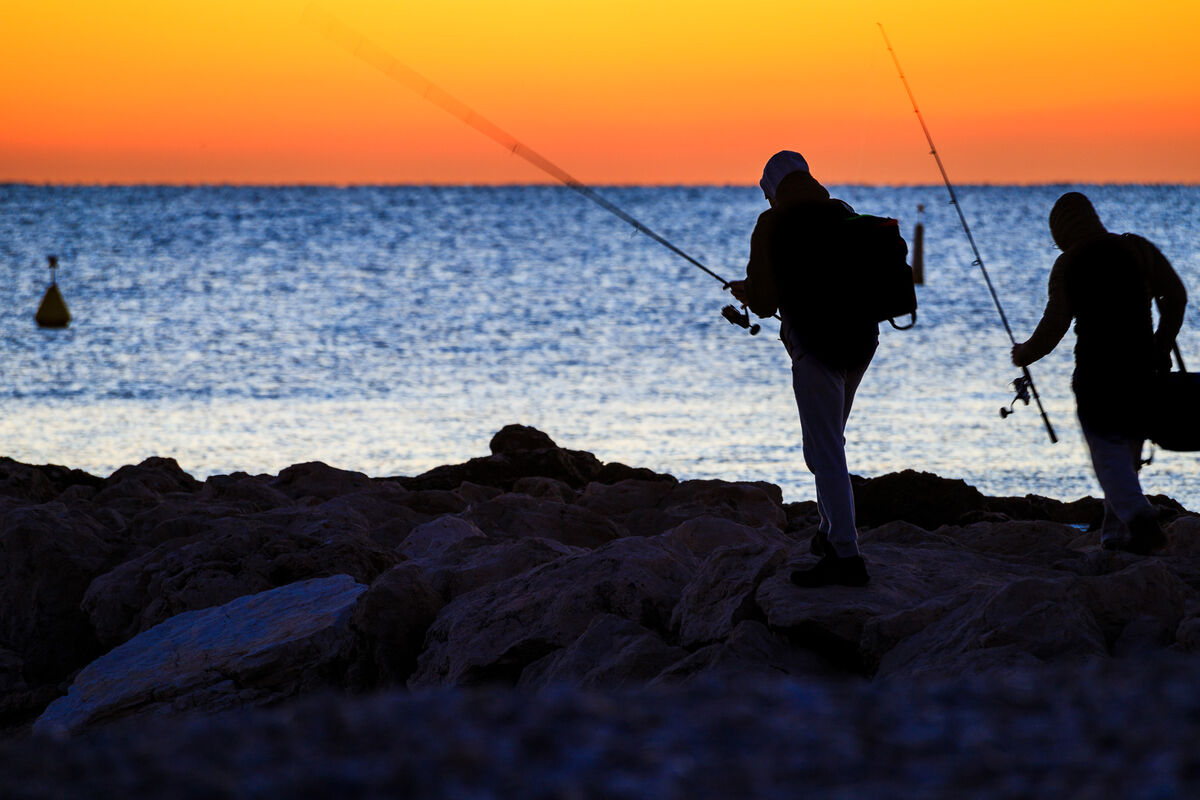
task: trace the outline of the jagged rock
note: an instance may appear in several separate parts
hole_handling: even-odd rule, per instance
[[[513,492],[527,495],[534,497],[559,501],[565,503],[574,503],[578,498],[578,492],[565,483],[556,479],[539,477],[523,477],[514,482]]]
[[[685,683],[702,679],[747,680],[757,681],[782,675],[822,677],[826,678],[840,674],[838,668],[827,663],[814,651],[799,647],[773,632],[760,622],[752,620],[743,620],[733,629],[725,640],[701,648],[663,671],[651,684],[670,684]]]
[[[603,613],[596,615],[586,630],[575,642],[532,663],[522,671],[518,687],[534,689],[563,684],[570,684],[588,688],[612,689],[649,682],[664,670],[689,655],[686,650],[666,644],[659,636],[644,627],[619,616]]]
[[[788,550],[783,544],[756,543],[721,547],[707,555],[695,575],[685,588],[672,614],[671,627],[683,647],[692,648],[725,639],[738,624],[746,620],[764,616],[755,603],[754,594],[763,580],[776,571],[786,558]]]
[[[487,536],[476,526],[467,520],[451,516],[443,516],[414,528],[398,547],[398,551],[409,559],[421,559],[436,558],[453,546],[467,539],[487,540]]]
[[[661,535],[664,540],[674,541],[699,558],[704,559],[719,548],[738,547],[751,545],[779,547],[793,546],[794,541],[785,537],[779,529],[769,524],[756,528],[725,518],[705,514],[684,521]]]
[[[0,520],[0,647],[18,655],[22,661],[21,677],[30,687],[57,682],[102,652],[80,603],[91,581],[110,566],[116,552],[112,543],[106,540],[106,532],[88,518],[72,515],[64,505],[58,502],[9,509]]]
[[[23,464],[6,457],[0,457],[0,496],[8,496],[34,503],[44,503],[56,499],[69,488],[100,489],[105,480],[82,471],[55,465],[36,466]]]
[[[205,480],[198,501],[219,506],[253,513],[293,505],[295,501],[288,495],[271,485],[272,479],[265,475],[252,476],[242,472],[226,475],[214,475]]]
[[[600,473],[601,464],[591,453],[554,448],[535,450],[517,450],[473,459],[461,464],[440,466],[415,477],[392,479],[409,489],[454,489],[466,482],[495,487],[507,492],[512,490],[516,481],[525,477],[546,477],[560,480],[574,488],[582,489]]]
[[[1164,527],[1169,539],[1169,545],[1168,552],[1174,556],[1184,556],[1193,557],[1200,556],[1200,516],[1180,516]]]
[[[769,484],[733,483],[711,480],[694,480],[671,484],[666,482],[628,480],[612,485],[590,484],[578,501],[579,505],[614,519],[635,535],[650,536],[670,529],[690,519],[704,515],[726,518],[750,527],[772,526],[782,530],[788,523],[777,488]]]
[[[893,521],[905,521],[930,531],[944,525],[957,523],[964,514],[985,509],[985,498],[979,491],[962,480],[944,478],[930,473],[906,470],[865,480],[854,475],[853,486],[858,525],[872,527]]]
[[[1092,613],[1108,642],[1114,642],[1129,624],[1140,618],[1150,616],[1160,620],[1173,631],[1185,616],[1189,605],[1198,599],[1197,592],[1175,575],[1157,558],[1137,561],[1121,571],[1102,576],[1078,578],[1071,585],[1071,595]]]
[[[522,574],[562,557],[587,552],[583,548],[571,547],[556,541],[535,537],[495,541],[486,537],[476,538],[472,537],[450,546],[443,552],[423,558],[418,562],[437,591],[448,601],[481,588]]]
[[[493,436],[489,443],[489,449],[492,454],[508,453],[527,450],[553,449],[558,447],[553,440],[545,433],[535,428],[516,424],[511,424],[505,426]]]
[[[901,642],[881,658],[879,674],[887,676],[984,672],[1021,665],[1060,661],[1071,662],[1108,657],[1108,649],[1103,632],[1090,611],[1073,595],[1071,578],[1026,577],[1014,579],[994,587],[977,586],[971,598],[915,635]]]
[[[515,684],[523,670],[531,663],[575,641],[588,628],[596,614],[611,613],[658,632],[666,631],[672,610],[697,565],[693,556],[679,546],[656,539],[632,537],[618,540],[586,553],[559,558],[534,570],[460,596],[444,608],[429,631],[416,673],[408,684],[413,687],[497,682]]]
[[[678,483],[677,479],[672,475],[656,472],[647,468],[635,468],[619,462],[609,462],[604,464],[593,480],[599,483],[606,484],[612,484],[627,480],[656,481],[671,483]]]
[[[825,587],[818,589],[798,588],[789,581],[793,568],[816,560],[804,549],[793,552],[800,562],[790,562],[762,583],[756,595],[756,603],[765,612],[768,626],[850,670],[869,674],[884,654],[867,648],[876,643],[890,644],[885,637],[865,637],[866,628],[874,620],[927,603],[931,598],[964,593],[982,593],[1033,574],[1048,576],[1058,573],[943,544],[916,547],[877,543],[863,549],[872,577],[868,587]]]
[[[359,600],[350,622],[363,641],[364,652],[357,682],[360,686],[373,687],[391,684],[402,685],[414,671],[426,632],[444,604],[442,597],[431,585],[418,565],[410,563],[395,566],[382,574]]]
[[[353,608],[366,587],[345,574],[293,584],[238,599],[224,606],[177,615],[106,654],[79,673],[66,696],[52,703],[33,726],[36,733],[73,733],[97,723],[128,716],[159,716],[194,710],[214,710],[269,704],[319,687],[335,685],[353,642],[349,622]]]
[[[309,462],[291,466],[281,471],[276,479],[271,482],[271,487],[294,499],[324,501],[370,486],[370,480],[365,474],[338,469],[320,462]]]
[[[574,547],[596,547],[625,535],[625,531],[609,519],[584,507],[536,498],[527,495],[508,493],[487,502],[475,505],[461,515],[463,519],[475,525],[490,538],[499,539],[533,537],[552,539]]]
[[[493,499],[503,493],[499,488],[481,485],[465,481],[457,489],[453,490],[453,494],[457,495],[468,507],[472,505]]]
[[[937,529],[935,533],[951,538],[956,542],[975,551],[1028,558],[1041,562],[1052,562],[1072,555],[1071,544],[1079,535],[1079,531],[1067,525],[1048,521],[1015,520],[996,522],[977,522],[964,527],[946,526]]]
[[[175,492],[193,492],[199,490],[203,484],[181,469],[174,458],[150,457],[135,466],[123,466],[104,481],[105,491],[123,484],[136,483],[156,494],[165,494]],[[102,502],[101,498],[97,496],[97,502]]]
[[[226,603],[236,598],[306,579],[345,573],[366,584],[400,559],[400,555],[371,541],[364,518],[348,509],[324,508],[293,508],[207,521],[203,533],[186,539],[169,541],[95,579],[82,599],[82,605],[100,641],[111,648],[177,614]]]

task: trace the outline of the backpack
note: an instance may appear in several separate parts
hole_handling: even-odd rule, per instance
[[[832,232],[838,254],[840,291],[846,314],[868,318],[873,322],[887,321],[896,329],[905,330],[914,326],[917,320],[917,301],[911,267],[906,262],[908,249],[896,219],[862,214],[857,214],[841,221]],[[896,318],[911,316],[911,321],[905,325],[897,324]]]
[[[907,248],[896,219],[854,213],[839,201],[828,201],[819,205],[805,204],[782,210],[776,219],[772,255],[780,307],[791,313],[797,322],[817,335],[844,339],[848,332],[872,331],[877,323],[887,320],[897,329],[909,329],[916,323],[917,302],[911,268],[906,264]],[[899,326],[894,319],[911,315],[911,323]]]

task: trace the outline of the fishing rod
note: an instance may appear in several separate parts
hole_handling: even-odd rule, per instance
[[[360,34],[323,9],[311,4],[304,9],[301,19],[331,41],[399,83],[496,142],[514,155],[518,156],[633,227],[720,282],[723,289],[730,289],[730,282],[574,177],[563,169],[395,58],[383,48]],[[741,312],[731,305],[722,309],[722,316],[732,323],[746,329],[753,335],[759,333],[759,325],[750,323],[745,306]]]
[[[923,131],[950,197],[950,204],[954,206],[975,258],[973,264],[979,267],[1011,343],[1015,346],[1017,342],[979,251],[948,175],[893,48],[881,23],[877,23],[885,43]],[[1040,413],[1051,442],[1056,443],[1058,439],[1038,394],[1030,370],[1022,366],[1022,375],[1012,382],[1016,395],[1009,406],[1000,410],[1001,417],[1005,418],[1011,414],[1017,401],[1022,401],[1029,406],[1031,393]]]

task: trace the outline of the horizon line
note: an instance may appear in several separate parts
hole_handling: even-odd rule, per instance
[[[326,188],[339,189],[362,188],[559,188],[572,190],[571,186],[555,181],[441,182],[417,181],[374,182],[364,181],[333,182],[329,181],[69,181],[0,179],[0,188],[18,187],[35,188],[257,188],[272,189],[295,188]],[[1014,187],[1099,186],[1200,187],[1200,181],[1094,181],[1048,180],[1044,181],[981,181],[956,183],[956,186],[989,187]],[[644,183],[630,182],[598,183],[580,183],[584,186],[604,188],[734,188],[757,189],[758,183],[721,183],[680,181]],[[940,181],[889,182],[829,181],[822,184],[828,187],[903,188],[943,187]]]

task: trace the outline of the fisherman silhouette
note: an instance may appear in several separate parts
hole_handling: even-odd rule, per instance
[[[1157,373],[1170,370],[1170,353],[1182,324],[1187,298],[1185,288],[1169,262],[1151,242],[1133,233],[1115,234],[1106,231],[1089,199],[1079,192],[1062,194],[1049,214],[1049,226],[1056,245],[1063,251],[1050,270],[1046,308],[1031,338],[1012,347],[1012,362],[1024,367],[1052,352],[1075,319],[1075,369],[1072,381],[1081,427],[1106,504],[1100,539],[1103,547],[1145,555],[1167,544],[1153,507],[1142,492],[1138,475]],[[1151,299],[1160,311],[1157,330],[1152,326]]]
[[[769,317],[778,307],[782,321],[780,336],[792,360],[793,387],[801,424],[804,460],[815,480],[820,526],[809,547],[820,559],[814,567],[792,573],[792,582],[805,588],[833,584],[863,586],[870,578],[858,547],[853,494],[845,454],[845,429],[857,389],[878,345],[878,326],[876,322],[835,318],[821,311],[829,299],[817,291],[801,291],[797,283],[811,281],[836,263],[830,228],[855,213],[849,205],[834,198],[811,174],[805,158],[792,151],[782,151],[769,158],[759,185],[771,207],[760,215],[752,233],[746,279],[729,284],[734,296],[760,317]]]

